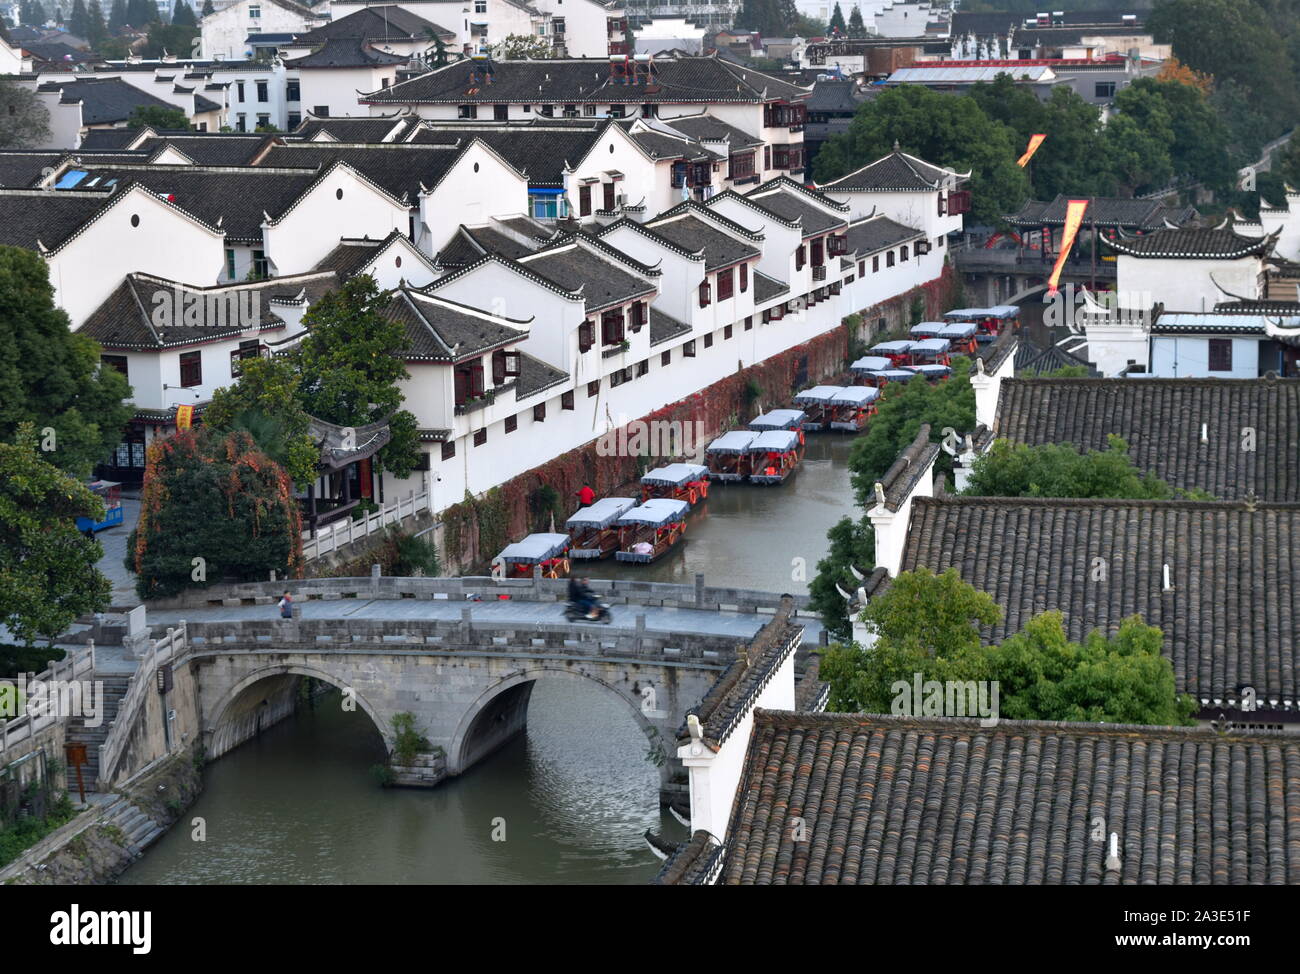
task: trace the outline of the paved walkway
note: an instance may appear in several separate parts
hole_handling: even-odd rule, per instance
[[[469,607],[473,618],[486,624],[566,624],[578,628],[587,623],[564,623],[562,603],[507,601],[476,602],[443,600],[377,599],[357,599],[299,602],[301,618],[308,620],[346,619],[408,620],[415,619],[460,620],[462,608]],[[763,614],[713,611],[694,609],[616,605],[612,607],[614,620],[607,628],[633,630],[637,614],[645,614],[647,631],[671,633],[675,632],[733,636],[740,639],[751,639],[771,617]],[[182,619],[198,622],[277,618],[276,605],[196,608],[177,610],[149,610],[148,621],[152,628],[173,625]],[[822,627],[817,615],[800,614],[797,621],[805,627],[805,645],[817,645]]]
[[[135,575],[126,569],[124,562],[127,551],[127,539],[138,521],[140,506],[138,492],[132,491],[129,495],[125,490],[121,497],[123,512],[123,525],[99,531],[97,537],[105,551],[98,563],[99,570],[110,580],[113,590],[111,604],[115,606],[133,605],[140,604],[135,592]]]

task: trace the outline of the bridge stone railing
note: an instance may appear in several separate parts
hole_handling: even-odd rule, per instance
[[[0,768],[17,755],[20,747],[27,746],[42,731],[63,720],[64,716],[56,712],[57,708],[45,708],[36,714],[26,712],[14,719],[0,719]],[[95,669],[95,649],[92,641],[87,648],[71,652],[64,660],[54,662],[45,670],[38,674],[24,674],[11,678],[11,682],[21,685],[25,693],[28,678],[48,684],[57,681],[92,680]]]
[[[369,577],[304,579],[219,585],[203,589],[191,589],[174,598],[149,602],[152,609],[273,604],[287,587],[297,602],[348,598],[369,599],[433,599],[457,601],[510,599],[520,601],[555,602],[567,599],[567,579],[497,579],[487,576],[451,577],[386,577],[375,574]],[[773,614],[780,605],[781,594],[749,589],[705,585],[703,574],[696,574],[694,584],[628,580],[593,579],[590,586],[610,604],[690,608]],[[793,596],[795,609],[808,608],[809,602],[806,594]]]
[[[748,640],[726,635],[647,631],[643,614],[638,617],[632,630],[593,625],[484,623],[473,619],[471,607],[466,606],[458,620],[377,620],[373,619],[269,620],[186,622],[183,628],[186,656],[214,651],[310,652],[316,654],[401,651],[498,653],[503,656],[536,655],[561,655],[577,657],[631,657],[671,665],[675,663],[724,668]]]

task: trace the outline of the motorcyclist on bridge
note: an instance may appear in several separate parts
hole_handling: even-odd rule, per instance
[[[568,598],[575,606],[589,618],[596,619],[596,597],[594,592],[587,584],[588,579],[574,576],[570,578],[568,588]]]

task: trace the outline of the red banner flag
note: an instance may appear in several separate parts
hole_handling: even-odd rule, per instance
[[[177,405],[176,424],[178,431],[191,428],[194,409],[194,405]]]
[[[1026,152],[1018,160],[1017,165],[1022,168],[1026,166],[1046,138],[1047,134],[1035,134],[1031,136]]]
[[[1055,296],[1058,290],[1057,286],[1062,269],[1075,240],[1089,202],[1088,200],[1069,200],[1067,204],[1067,211],[1064,224],[1060,251],[1048,282],[1048,296]]]

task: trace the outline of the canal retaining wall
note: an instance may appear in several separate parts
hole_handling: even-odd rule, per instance
[[[84,812],[41,841],[0,871],[0,883],[20,885],[91,885],[111,882],[182,816],[201,790],[202,782],[195,756],[188,752],[169,755],[144,769],[119,791]]]

